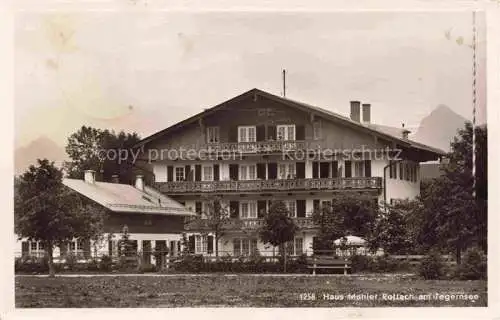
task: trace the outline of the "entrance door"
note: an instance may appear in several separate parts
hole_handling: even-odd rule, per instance
[[[151,264],[151,254],[152,248],[151,241],[149,240],[144,240],[142,241],[143,259],[143,263],[148,265]]]
[[[156,240],[156,246],[155,250],[156,254],[155,253],[156,261],[156,265],[159,266],[164,266],[165,261],[165,257],[167,253],[167,245],[165,240]]]

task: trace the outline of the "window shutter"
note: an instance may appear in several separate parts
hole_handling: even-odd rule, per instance
[[[318,161],[317,163],[316,161],[312,163],[312,177],[314,178],[318,178],[319,172],[319,166]]]
[[[230,201],[230,217],[233,218],[238,218],[239,216],[239,202],[237,201]]]
[[[266,178],[266,167],[265,163],[257,163],[257,178],[265,180]]]
[[[306,207],[306,201],[304,200],[297,200],[296,203],[297,217],[305,217]]]
[[[365,166],[365,177],[371,177],[371,160],[365,160],[364,164]]]
[[[167,166],[167,181],[173,181],[173,166]]]
[[[320,206],[320,200],[318,199],[314,199],[313,202],[313,207],[314,211],[319,210]]]
[[[263,125],[260,125],[256,126],[256,141],[265,141],[265,126]]]
[[[201,181],[201,173],[202,175],[201,169],[201,165],[195,165],[195,181]]]
[[[215,181],[219,181],[220,179],[220,173],[219,164],[214,164],[213,170],[214,180]]]
[[[352,162],[350,160],[346,160],[345,163],[345,177],[348,178],[352,177]]]
[[[304,179],[305,177],[305,163],[303,162],[297,162],[296,165],[296,174],[298,179]]]
[[[239,256],[241,255],[241,251],[240,240],[239,238],[234,238],[233,241],[233,252],[234,256]]]
[[[109,257],[113,257],[113,242],[112,240],[108,240],[108,253]]]
[[[332,161],[332,178],[337,178],[339,177],[338,162],[339,161]]]
[[[195,204],[195,212],[200,215],[202,214],[202,202],[198,201],[196,201]]]
[[[277,163],[268,163],[268,179],[276,179],[277,177]]]
[[[194,235],[190,235],[188,239],[188,246],[189,244],[188,249],[189,253],[194,254],[195,252],[195,237]]]
[[[229,176],[231,180],[236,181],[237,181],[239,177],[238,176],[239,172],[238,165],[236,164],[229,164]]]
[[[229,128],[228,137],[229,142],[237,142],[238,140],[238,130],[237,126],[232,126]]]
[[[268,126],[268,135],[267,139],[270,140],[275,140],[277,139],[277,135],[276,126]]]
[[[84,249],[83,247],[84,254],[84,258],[86,259],[90,259],[91,255],[90,244],[90,239],[85,239],[83,242]]]
[[[29,255],[29,242],[27,241],[22,241],[22,256],[24,257]]]
[[[266,212],[266,201],[264,200],[258,200],[257,204],[258,214],[258,218],[263,218],[265,216]]]
[[[296,140],[305,140],[305,127],[303,125],[300,125],[296,126]]]
[[[185,181],[190,181],[192,180],[191,171],[191,166],[189,165],[185,165]]]
[[[212,254],[213,253],[214,241],[214,237],[210,235],[208,236],[207,237],[207,252],[208,254]]]

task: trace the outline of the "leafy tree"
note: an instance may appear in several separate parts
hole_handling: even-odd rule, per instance
[[[220,197],[215,196],[213,197],[207,197],[205,201],[207,205],[205,211],[203,211],[201,216],[197,216],[190,220],[189,220],[187,224],[189,229],[192,226],[204,226],[204,231],[211,232],[214,234],[215,242],[215,253],[217,261],[219,257],[219,251],[218,249],[219,241],[228,229],[231,229],[230,209],[228,205],[221,201]]]
[[[428,247],[437,246],[441,248],[451,249],[455,251],[457,263],[461,262],[462,251],[471,245],[478,244],[486,251],[487,211],[487,189],[486,170],[487,148],[486,127],[476,127],[477,138],[476,171],[476,198],[473,197],[472,154],[472,127],[470,123],[466,123],[464,129],[460,130],[451,144],[452,150],[449,156],[450,162],[444,169],[443,175],[423,186],[420,198],[423,206],[421,231],[418,238],[421,244]]]
[[[349,235],[356,235],[362,237],[368,237],[371,233],[374,223],[379,211],[378,205],[373,197],[357,193],[338,194],[332,201],[330,206],[316,209],[313,213],[312,219],[320,228],[314,250],[334,250],[333,240]]]
[[[293,241],[298,228],[293,219],[289,216],[290,214],[288,209],[283,201],[274,201],[269,209],[268,213],[264,219],[264,223],[259,233],[261,239],[263,243],[268,243],[274,246],[278,246],[282,255],[284,270],[286,273],[286,251],[285,244],[290,241]]]
[[[92,169],[96,171],[104,181],[109,181],[113,175],[118,175],[121,181],[129,183],[134,180],[134,171],[136,167],[133,162],[133,158],[135,154],[132,148],[140,139],[137,133],[126,133],[122,131],[118,133],[111,131],[82,126],[79,130],[71,135],[66,146],[66,151],[72,161],[65,162],[64,166],[70,178],[83,179],[84,170]],[[144,174],[148,172],[140,172]]]
[[[370,247],[373,252],[382,247],[386,253],[393,254],[407,254],[419,250],[415,246],[418,237],[420,222],[419,218],[422,207],[419,201],[415,200],[406,200],[395,204],[386,206],[386,211],[380,213],[375,222],[372,234],[369,238]]]
[[[21,238],[26,238],[31,241],[42,241],[48,256],[49,270],[50,276],[54,276],[53,253],[54,246],[62,244],[75,238],[89,239],[101,233],[104,217],[103,211],[98,207],[93,207],[77,194],[66,188],[62,183],[62,172],[46,159],[42,160],[38,159],[38,166],[33,165],[23,174],[19,178],[16,189],[18,194],[15,198],[15,232]]]

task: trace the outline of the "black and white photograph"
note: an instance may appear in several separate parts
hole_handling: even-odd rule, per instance
[[[83,10],[79,11],[19,10],[14,16],[14,133],[13,212],[3,212],[13,216],[14,247],[4,251],[13,257],[15,308],[323,308],[488,307],[488,159],[487,68],[487,16],[484,10],[472,7],[461,10],[392,10],[270,11],[248,10]],[[147,1],[135,1],[132,5],[146,7]]]

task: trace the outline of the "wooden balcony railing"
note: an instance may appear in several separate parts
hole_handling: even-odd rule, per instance
[[[266,141],[246,142],[231,142],[209,143],[202,146],[201,149],[209,153],[218,152],[241,153],[269,153],[286,151],[286,152],[298,150],[303,150],[307,149],[309,144],[308,141],[302,140],[270,140]]]
[[[222,192],[243,192],[280,191],[298,191],[321,190],[363,189],[379,189],[383,186],[381,177],[357,177],[355,178],[332,178],[298,179],[253,180],[229,181],[196,181],[166,182],[156,183],[156,186],[161,192],[169,194],[184,193],[199,193]]]
[[[229,219],[223,227],[224,230],[256,230],[262,227],[264,223],[264,219],[260,218],[242,219],[236,219]],[[208,220],[200,219],[196,219],[190,220],[188,219],[185,225],[185,229],[189,231],[207,231],[211,229],[208,224]],[[303,217],[301,218],[293,218],[297,226],[301,229],[311,229],[319,227],[316,225],[311,217]]]

